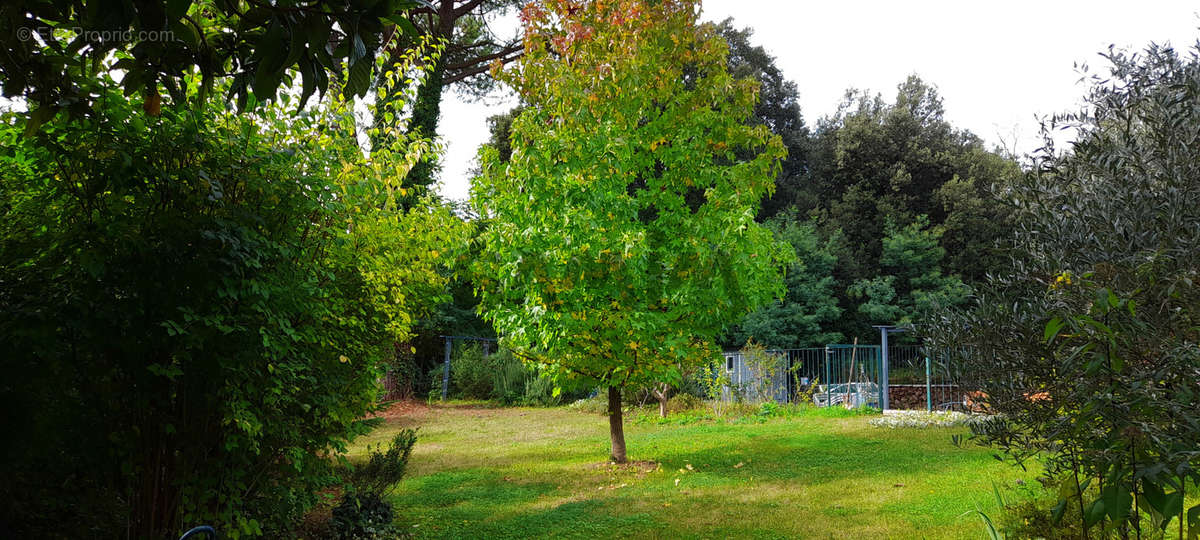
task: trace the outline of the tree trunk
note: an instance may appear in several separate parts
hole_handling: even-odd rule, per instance
[[[616,463],[627,463],[626,447],[623,430],[623,425],[621,395],[621,389],[615,385],[608,388],[608,397],[610,428],[610,433],[612,448],[611,460]]]
[[[659,383],[657,387],[652,390],[659,403],[660,415],[661,418],[667,418],[667,408],[669,392],[670,391],[669,386],[665,383]]]

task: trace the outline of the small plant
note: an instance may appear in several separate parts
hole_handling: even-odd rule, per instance
[[[415,429],[403,429],[393,437],[384,451],[377,448],[371,448],[366,462],[352,467],[346,477],[346,491],[341,501],[333,510],[330,525],[330,535],[336,539],[357,539],[394,538],[399,535],[392,525],[393,509],[385,498],[406,473],[407,465],[417,438]]]
[[[728,373],[720,362],[714,361],[701,368],[701,381],[713,413],[713,417],[722,418],[728,410],[730,402],[728,394],[731,387],[731,381]]]
[[[370,449],[370,454],[366,462],[352,468],[347,479],[355,491],[387,495],[404,476],[411,453],[417,439],[416,429],[403,429],[392,438],[386,450],[381,452],[378,448]]]
[[[330,525],[330,535],[334,540],[385,539],[397,538],[399,534],[392,522],[394,518],[393,507],[378,493],[359,493],[345,495],[340,504],[332,510]]]
[[[781,376],[786,369],[786,360],[783,356],[768,351],[760,344],[750,340],[741,351],[741,358],[750,374],[749,381],[744,383],[740,389],[745,400],[752,402],[765,402],[773,399],[773,394],[779,384],[787,381],[785,377]]]
[[[777,416],[781,413],[781,408],[779,404],[774,402],[767,401],[760,403],[759,410],[756,414],[761,417],[770,417]]]
[[[819,386],[820,382],[820,378],[813,378],[809,384],[805,385],[803,380],[798,373],[793,373],[794,387],[796,389],[794,397],[794,402],[798,404],[814,404],[813,397]]]

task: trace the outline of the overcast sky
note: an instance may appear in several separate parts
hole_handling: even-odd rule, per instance
[[[745,0],[705,0],[703,19],[717,22],[732,16],[736,26],[753,28],[752,42],[769,50],[786,76],[798,85],[803,115],[808,126],[834,111],[848,87],[882,93],[891,102],[897,85],[913,72],[939,89],[948,119],[954,126],[971,130],[992,145],[1004,144],[1024,154],[1037,148],[1038,116],[1077,108],[1085,89],[1073,64],[1088,62],[1095,71],[1106,64],[1097,54],[1112,45],[1139,50],[1152,41],[1188,48],[1200,35],[1200,3],[1177,1],[1026,1],[986,2],[956,1],[932,2]],[[440,192],[453,200],[468,197],[468,175],[478,146],[488,138],[486,117],[511,108],[514,99],[500,94],[479,103],[467,103],[449,92],[443,102],[443,119],[439,130],[446,146]]]

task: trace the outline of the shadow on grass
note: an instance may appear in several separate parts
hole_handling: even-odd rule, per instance
[[[456,538],[607,537],[618,531],[627,534],[651,532],[658,524],[650,514],[641,513],[614,515],[608,500],[563,500],[557,503],[552,496],[558,488],[552,483],[516,481],[489,470],[474,470],[441,472],[407,481],[392,498],[401,522],[415,522],[412,530],[418,537]]]

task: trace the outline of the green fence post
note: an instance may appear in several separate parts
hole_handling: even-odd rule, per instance
[[[445,401],[448,396],[448,389],[450,374],[450,369],[452,346],[452,337],[445,337],[445,343],[444,360],[442,386],[442,400]]]
[[[929,357],[925,356],[926,385],[927,412],[931,412],[932,410],[931,378],[931,365]]]
[[[826,352],[825,367],[826,398],[826,407],[832,406],[831,399],[831,386],[832,382],[830,376],[831,365],[833,353],[832,349],[827,346],[825,352]]]

